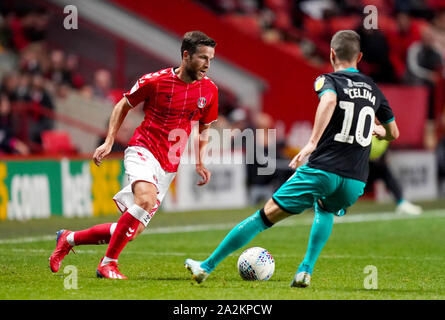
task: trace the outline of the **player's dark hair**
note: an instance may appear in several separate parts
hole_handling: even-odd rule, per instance
[[[331,41],[331,47],[334,51],[337,57],[341,61],[346,61],[350,62],[354,60],[360,52],[360,35],[356,32],[352,30],[341,30],[334,34]]]
[[[200,31],[192,31],[185,33],[185,34],[182,41],[181,50],[181,57],[182,57],[185,50],[187,50],[190,55],[192,55],[196,52],[197,48],[199,45],[208,46],[214,48],[216,45],[216,41],[209,37],[204,33]]]

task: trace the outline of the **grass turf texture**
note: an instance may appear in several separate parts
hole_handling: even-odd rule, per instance
[[[377,205],[371,202],[361,201],[354,206],[344,218],[336,219],[332,234],[315,267],[311,287],[303,289],[289,287],[290,282],[305,252],[313,216],[310,211],[281,222],[272,228],[258,235],[253,241],[224,260],[203,284],[193,283],[189,271],[183,267],[184,258],[205,259],[234,225],[253,212],[256,208],[241,210],[176,213],[160,213],[152,220],[149,230],[125,248],[119,260],[121,272],[130,278],[126,281],[115,281],[95,278],[95,270],[100,259],[106,250],[106,246],[81,246],[76,249],[77,254],[70,253],[65,259],[59,272],[55,275],[49,271],[47,259],[55,247],[55,232],[62,227],[77,230],[99,223],[115,221],[117,217],[33,220],[24,222],[6,221],[0,223],[0,299],[124,299],[207,300],[243,299],[268,300],[320,299],[445,299],[445,290],[443,237],[445,228],[445,213],[443,201],[423,203],[426,213],[419,217],[399,217],[392,213],[394,205]],[[245,282],[238,276],[236,264],[239,255],[245,248],[259,246],[269,249],[276,261],[275,275],[267,282]],[[378,268],[378,290],[368,290],[364,288],[365,273],[364,268],[370,264]],[[74,265],[78,271],[78,290],[68,290],[64,288],[64,281],[69,274],[64,274],[64,267]],[[190,226],[204,225],[203,231],[180,231],[185,225]]]

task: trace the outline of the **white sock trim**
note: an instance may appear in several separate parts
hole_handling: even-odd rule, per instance
[[[74,233],[76,232],[72,232],[69,234],[68,235],[66,239],[68,243],[72,246],[75,246],[74,237]]]
[[[101,263],[101,266],[107,265],[109,263],[113,261],[115,261],[117,264],[118,260],[116,259],[112,259],[105,256]]]
[[[127,209],[127,213],[128,211],[131,215],[142,223],[143,223],[145,227],[147,226],[151,218],[150,214],[147,211],[135,204],[134,204],[129,208]]]
[[[117,224],[118,223],[113,223],[110,228],[110,235],[112,236],[116,228]]]

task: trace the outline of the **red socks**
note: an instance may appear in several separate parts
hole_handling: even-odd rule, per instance
[[[111,230],[113,223],[104,223],[106,224],[97,225],[85,230],[79,231],[74,232],[74,241],[75,245],[79,245],[104,244],[109,243],[111,236]]]
[[[106,257],[112,259],[116,259],[117,261],[119,255],[125,246],[133,237],[141,222],[135,218],[127,211],[121,216],[118,222],[115,231],[111,237],[109,245],[106,253]]]

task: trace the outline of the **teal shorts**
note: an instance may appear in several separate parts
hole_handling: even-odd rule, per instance
[[[297,169],[295,173],[276,191],[272,197],[278,206],[284,211],[293,214],[298,214],[309,208],[315,206],[319,209],[325,212],[330,212],[340,216],[345,214],[345,209],[354,204],[364,191],[365,183],[356,179],[346,178],[333,173],[303,165]],[[322,206],[318,205],[318,200],[321,200]]]

